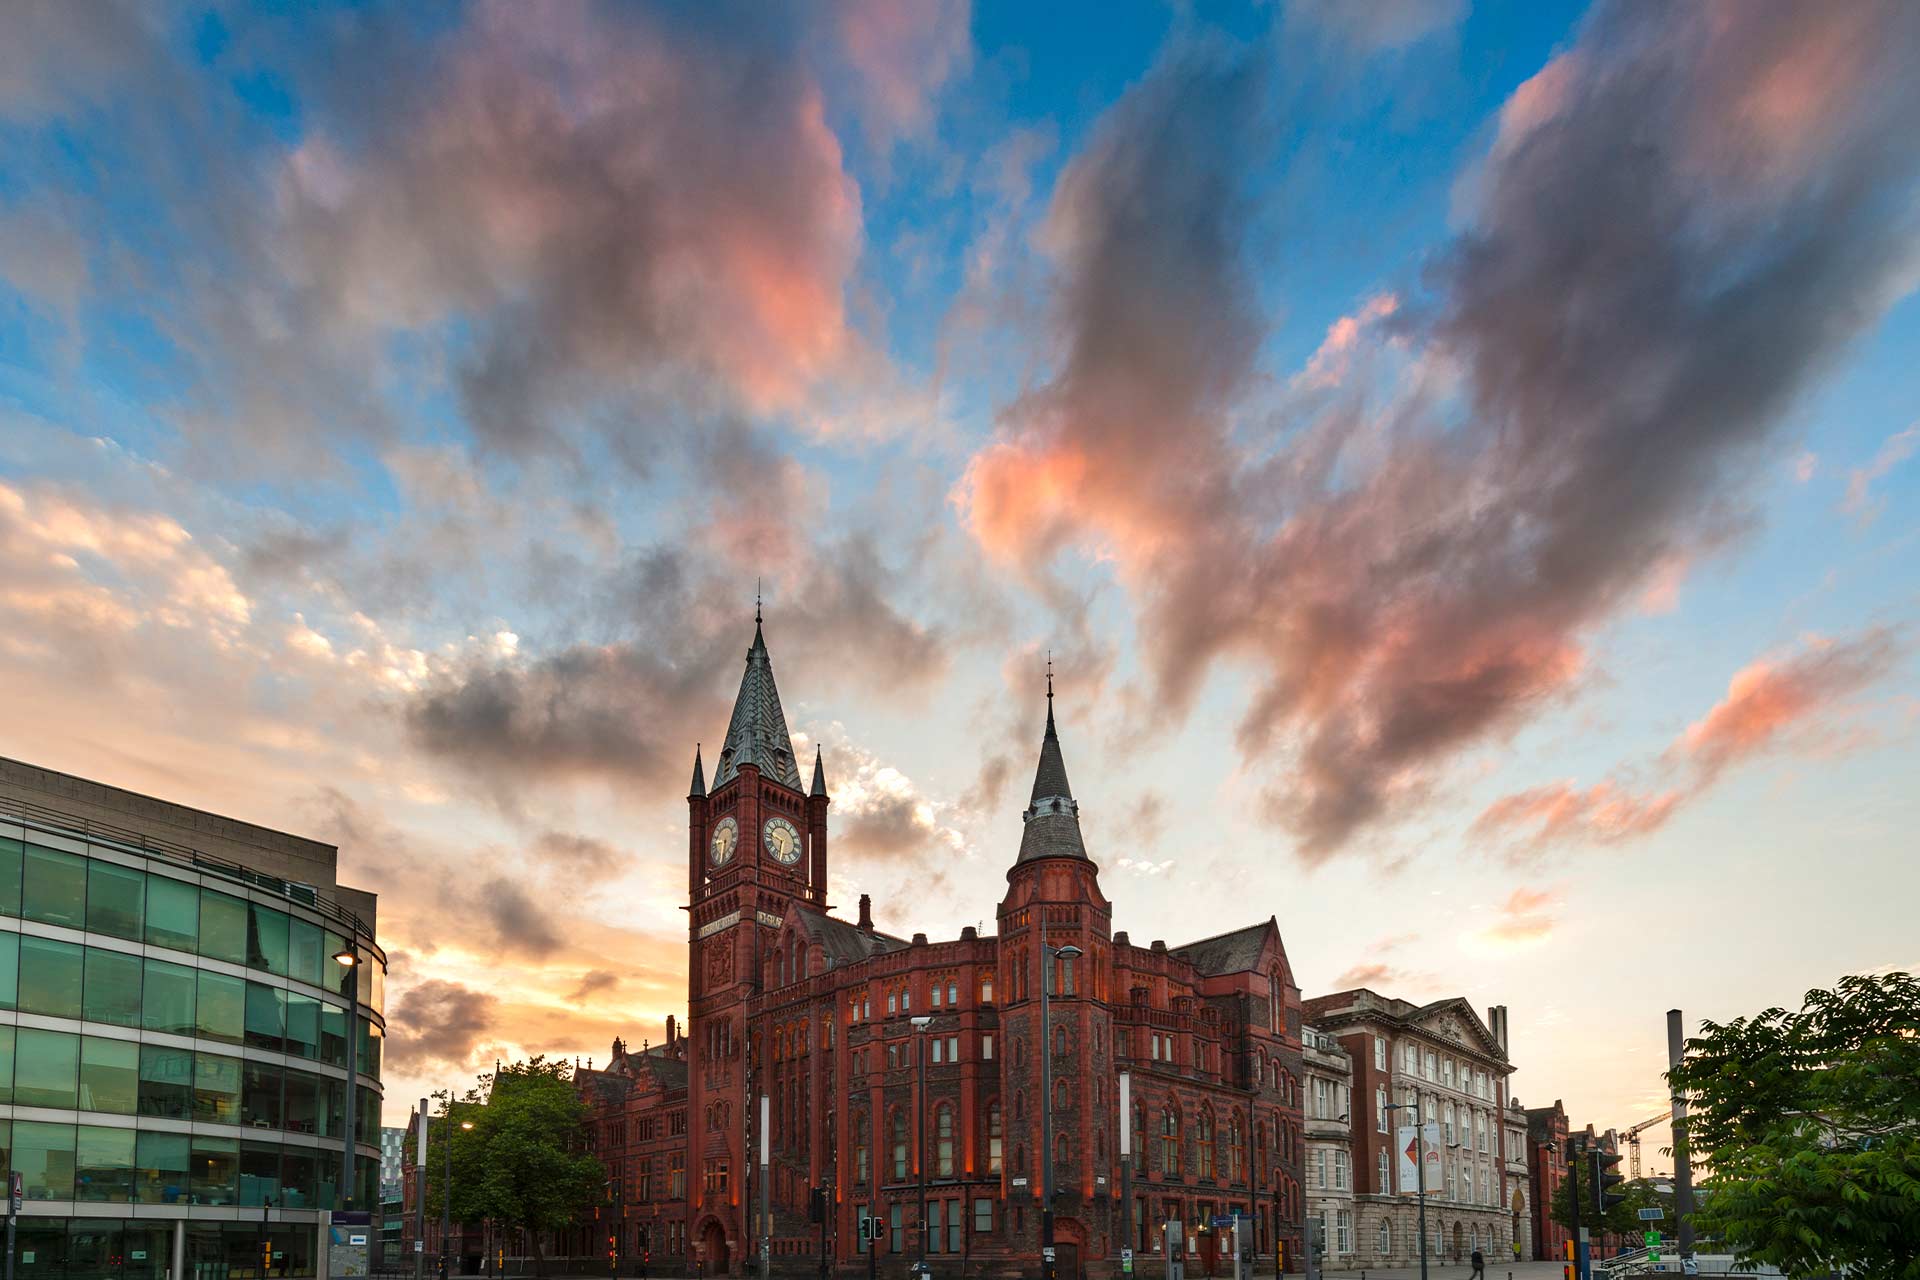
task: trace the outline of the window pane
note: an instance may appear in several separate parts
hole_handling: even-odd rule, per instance
[[[184,1203],[187,1199],[190,1144],[188,1135],[143,1131],[138,1132],[136,1145],[135,1176],[137,1198],[140,1203],[161,1204]]]
[[[321,1061],[344,1068],[346,1064],[346,1034],[347,1012],[344,1008],[330,1004],[323,1004],[321,1018]]]
[[[197,974],[193,969],[166,961],[149,959],[145,961],[142,1003],[142,1024],[146,1030],[191,1036],[195,1030]]]
[[[17,1032],[15,1070],[14,1103],[20,1105],[73,1108],[77,1099],[78,1039],[75,1035],[32,1028],[20,1028]]]
[[[25,849],[23,884],[23,917],[38,921],[77,928],[85,927],[86,859],[79,855],[28,844]]]
[[[337,1139],[344,1138],[344,1115],[346,1082],[344,1078],[323,1077],[321,1083],[323,1136]]]
[[[87,927],[92,931],[138,941],[141,937],[146,876],[141,871],[98,860],[90,860],[88,870],[87,905]]]
[[[276,1064],[254,1062],[249,1060],[243,1066],[241,1110],[241,1124],[250,1127],[280,1128],[282,1124],[282,1088],[284,1069]]]
[[[320,1002],[315,998],[290,992],[286,999],[286,1052],[308,1058],[318,1058],[320,1054]]]
[[[142,961],[140,957],[90,946],[86,949],[83,1015],[87,1020],[125,1026],[138,1026],[141,1022]]]
[[[20,914],[22,861],[24,846],[20,839],[10,836],[0,836],[0,914],[16,917]]]
[[[245,1044],[250,1047],[279,1051],[283,1049],[285,1042],[285,993],[279,989],[248,981],[246,985],[245,1027]]]
[[[344,938],[330,931],[325,934],[323,973],[323,986],[329,991],[345,996],[354,993],[353,976],[353,966],[340,964],[334,957],[346,953],[347,945]]]
[[[198,987],[195,1025],[199,1036],[238,1044],[243,1040],[246,982],[242,979],[201,969],[198,973]]]
[[[147,877],[144,934],[148,943],[190,952],[197,950],[200,890],[198,886],[151,873]]]
[[[233,1124],[239,1122],[240,1059],[202,1052],[196,1055],[193,1113],[194,1120]]]
[[[199,951],[201,955],[243,965],[246,961],[248,918],[247,903],[240,899],[204,887],[201,891],[199,930]]]
[[[192,1137],[191,1170],[191,1188],[195,1203],[209,1205],[230,1205],[235,1202],[238,1167],[238,1143],[236,1139],[204,1136],[197,1133]]]
[[[133,1042],[88,1036],[82,1038],[80,1066],[79,1105],[82,1109],[133,1115],[137,1110],[140,1046]]]
[[[242,1206],[259,1207],[269,1204],[277,1205],[281,1203],[279,1167],[281,1151],[278,1145],[268,1143],[242,1142],[239,1167],[239,1202]]]
[[[380,1063],[383,1032],[370,1019],[362,1018],[359,1023],[360,1028],[358,1069],[361,1074],[377,1077],[380,1073]]]
[[[13,1097],[15,1042],[15,1027],[10,1025],[0,1026],[0,1103],[12,1103]]]
[[[186,1120],[191,1114],[195,1055],[192,1050],[143,1044],[140,1054],[139,1115]],[[181,1156],[183,1171],[185,1154]]]
[[[74,1198],[83,1201],[127,1203],[132,1199],[135,1150],[135,1134],[134,1130],[81,1125],[77,1131]]]
[[[321,1088],[321,1079],[316,1073],[290,1068],[286,1072],[284,1108],[284,1125],[289,1131],[312,1134],[320,1133],[325,1129]]]
[[[20,962],[18,1008],[22,1011],[77,1019],[81,1014],[81,987],[83,967],[83,948],[77,944],[23,935],[20,940]]]
[[[18,980],[18,955],[19,935],[11,932],[0,933],[0,1008],[11,1009],[16,1008]]]
[[[249,903],[248,963],[251,967],[264,968],[277,975],[286,975],[288,971],[289,923],[287,914],[258,903]]]
[[[13,1170],[23,1177],[25,1197],[30,1200],[67,1200],[73,1198],[75,1141],[75,1125],[15,1121],[13,1137]]]
[[[318,1207],[322,1203],[317,1194],[317,1171],[322,1158],[314,1152],[289,1147],[283,1154],[281,1170],[281,1207],[293,1209]]]
[[[319,925],[296,916],[289,920],[289,949],[288,976],[298,980],[320,986],[324,978],[323,962],[325,958],[323,931]]]

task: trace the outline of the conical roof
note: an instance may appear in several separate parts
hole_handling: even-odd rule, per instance
[[[1071,792],[1053,716],[1051,680],[1049,676],[1047,721],[1028,809],[1023,814],[1023,834],[1017,863],[1045,857],[1087,857],[1077,817],[1078,807]]]
[[[762,631],[757,620],[755,637],[746,657],[745,669],[711,787],[716,790],[732,780],[745,764],[757,765],[762,775],[800,791],[802,787]]]
[[[707,793],[700,750],[697,743],[689,794],[689,798],[704,797]]]
[[[816,758],[809,795],[813,797],[828,797],[824,776],[821,749],[816,745]]]

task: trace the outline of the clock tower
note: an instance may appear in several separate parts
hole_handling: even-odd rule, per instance
[[[710,788],[698,748],[689,795],[689,1166],[686,1172],[690,1233],[709,1274],[737,1268],[750,1241],[746,1188],[758,1064],[747,1022],[748,1000],[762,988],[763,958],[793,901],[826,910],[826,791],[822,761],[816,753],[811,791],[803,787],[758,615],[756,629]]]

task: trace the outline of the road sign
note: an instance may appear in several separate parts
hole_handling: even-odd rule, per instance
[[[1659,1221],[1664,1219],[1664,1209],[1658,1205],[1650,1207],[1643,1207],[1638,1210],[1638,1218],[1643,1221]]]
[[[1235,1217],[1228,1215],[1216,1215],[1211,1218],[1211,1225],[1216,1228],[1230,1228],[1234,1225]]]
[[[1052,1262],[1056,1260],[1056,1252],[1054,1246],[1046,1246],[1042,1248],[1043,1260],[1047,1262]]]

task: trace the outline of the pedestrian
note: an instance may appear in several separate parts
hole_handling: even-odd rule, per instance
[[[1485,1280],[1485,1260],[1481,1249],[1476,1245],[1471,1254],[1471,1263],[1472,1269],[1470,1280]]]
[[[1518,1264],[1521,1260],[1522,1248],[1517,1239],[1512,1242],[1512,1249],[1515,1263]]]

